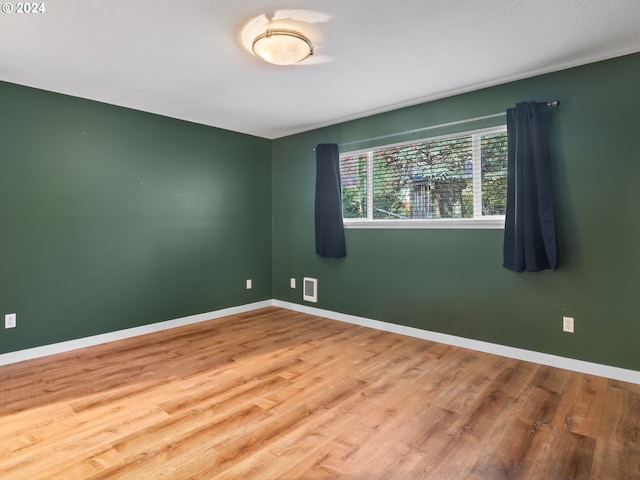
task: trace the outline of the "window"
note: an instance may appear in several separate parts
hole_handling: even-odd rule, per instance
[[[340,167],[344,223],[346,227],[454,227],[503,228],[506,207],[507,161],[507,135],[505,126],[459,134],[390,145],[367,150],[345,153],[340,156]]]

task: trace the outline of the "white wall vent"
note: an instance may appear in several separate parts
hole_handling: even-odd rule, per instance
[[[317,303],[317,279],[305,277],[303,280],[303,300],[311,302]]]

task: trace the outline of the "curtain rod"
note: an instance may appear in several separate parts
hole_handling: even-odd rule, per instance
[[[461,124],[498,117],[506,115],[506,111],[504,112],[497,113],[471,118],[446,123],[413,129],[364,139],[347,142],[339,144],[340,147],[376,140],[399,136],[435,129]],[[556,107],[560,105],[560,101],[556,99],[552,101],[547,102],[547,107]],[[311,150],[315,151],[315,147]]]

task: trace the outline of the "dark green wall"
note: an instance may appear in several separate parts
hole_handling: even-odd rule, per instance
[[[17,313],[18,329],[0,329],[0,353],[8,352],[244,304],[271,298],[271,186],[270,141],[255,137],[0,82],[0,313]],[[253,290],[245,290],[245,279],[253,278]]]
[[[640,265],[640,224],[638,220],[640,164],[636,139],[640,132],[640,53],[599,63],[490,88],[276,140],[272,148],[273,208],[273,298],[303,304],[301,289],[289,289],[289,277],[318,277],[319,308],[567,357],[640,370],[640,322],[637,275]],[[559,256],[558,271],[516,274],[502,268],[502,230],[346,230],[348,257],[340,260],[320,259],[314,254],[313,197],[316,164],[312,148],[318,143],[341,143],[503,111],[519,101],[560,99],[562,104],[552,115],[551,123]],[[561,332],[562,315],[576,317],[576,333],[572,335]],[[489,121],[461,126],[457,130],[496,124]],[[455,131],[447,128],[436,134]]]
[[[289,289],[289,277],[317,276],[320,308],[558,355],[640,370],[637,342],[640,332],[635,275],[640,265],[637,181],[640,171],[635,139],[640,131],[639,53],[378,115],[273,141],[0,82],[0,307],[0,313],[18,313],[18,329],[0,330],[0,353],[72,339],[273,298],[302,304],[300,289]],[[501,268],[502,230],[347,230],[348,258],[341,260],[318,259],[314,254],[313,203],[315,172],[313,145],[326,142],[339,143],[499,112],[521,100],[562,100],[562,106],[552,114],[552,138],[560,263],[558,271],[519,275]],[[576,334],[560,332],[563,314],[576,317]],[[468,124],[464,129],[496,124],[490,121]],[[253,278],[254,289],[244,289],[245,279]]]

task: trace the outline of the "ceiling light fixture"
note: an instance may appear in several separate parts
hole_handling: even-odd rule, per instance
[[[284,29],[270,29],[255,38],[252,45],[253,52],[267,62],[277,65],[291,65],[299,62],[307,58],[313,54],[313,47],[309,39],[296,31]]]

